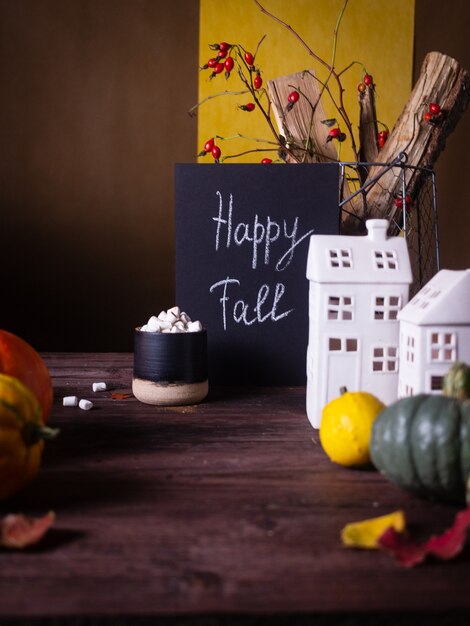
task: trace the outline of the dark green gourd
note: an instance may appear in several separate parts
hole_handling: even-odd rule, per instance
[[[376,468],[390,480],[403,488],[418,494],[437,499],[465,501],[467,481],[470,475],[470,401],[459,402],[456,398],[423,394],[401,399],[383,410],[376,419],[372,431],[370,451],[372,461]]]

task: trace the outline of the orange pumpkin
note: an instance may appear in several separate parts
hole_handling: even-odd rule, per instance
[[[42,409],[42,420],[45,422],[51,410],[53,398],[53,387],[48,369],[44,361],[35,349],[24,340],[10,332],[4,330],[0,330],[0,373],[19,379],[23,384],[31,390],[36,397]]]

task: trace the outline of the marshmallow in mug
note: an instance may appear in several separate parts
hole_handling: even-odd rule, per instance
[[[195,321],[192,321],[188,314],[183,311],[182,313],[177,305],[165,311],[161,311],[158,316],[151,316],[146,324],[145,324],[139,329],[144,332],[167,333],[174,333],[197,332],[204,330],[202,324],[199,320]]]

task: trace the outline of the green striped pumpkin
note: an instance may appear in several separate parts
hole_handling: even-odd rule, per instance
[[[461,501],[465,499],[467,484],[470,474],[470,401],[460,402],[454,398],[422,394],[401,399],[383,410],[376,419],[373,426],[370,445],[370,453],[372,461],[376,468],[391,481],[401,487],[417,494],[437,499]]]

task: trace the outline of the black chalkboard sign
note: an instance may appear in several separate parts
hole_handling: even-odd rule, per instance
[[[306,266],[310,234],[339,234],[338,190],[339,168],[337,164],[177,164],[175,170],[176,240],[176,303],[194,319],[199,319],[208,331],[209,382],[217,384],[278,385],[302,385],[306,383],[306,352],[308,340],[308,282],[306,278]]]

